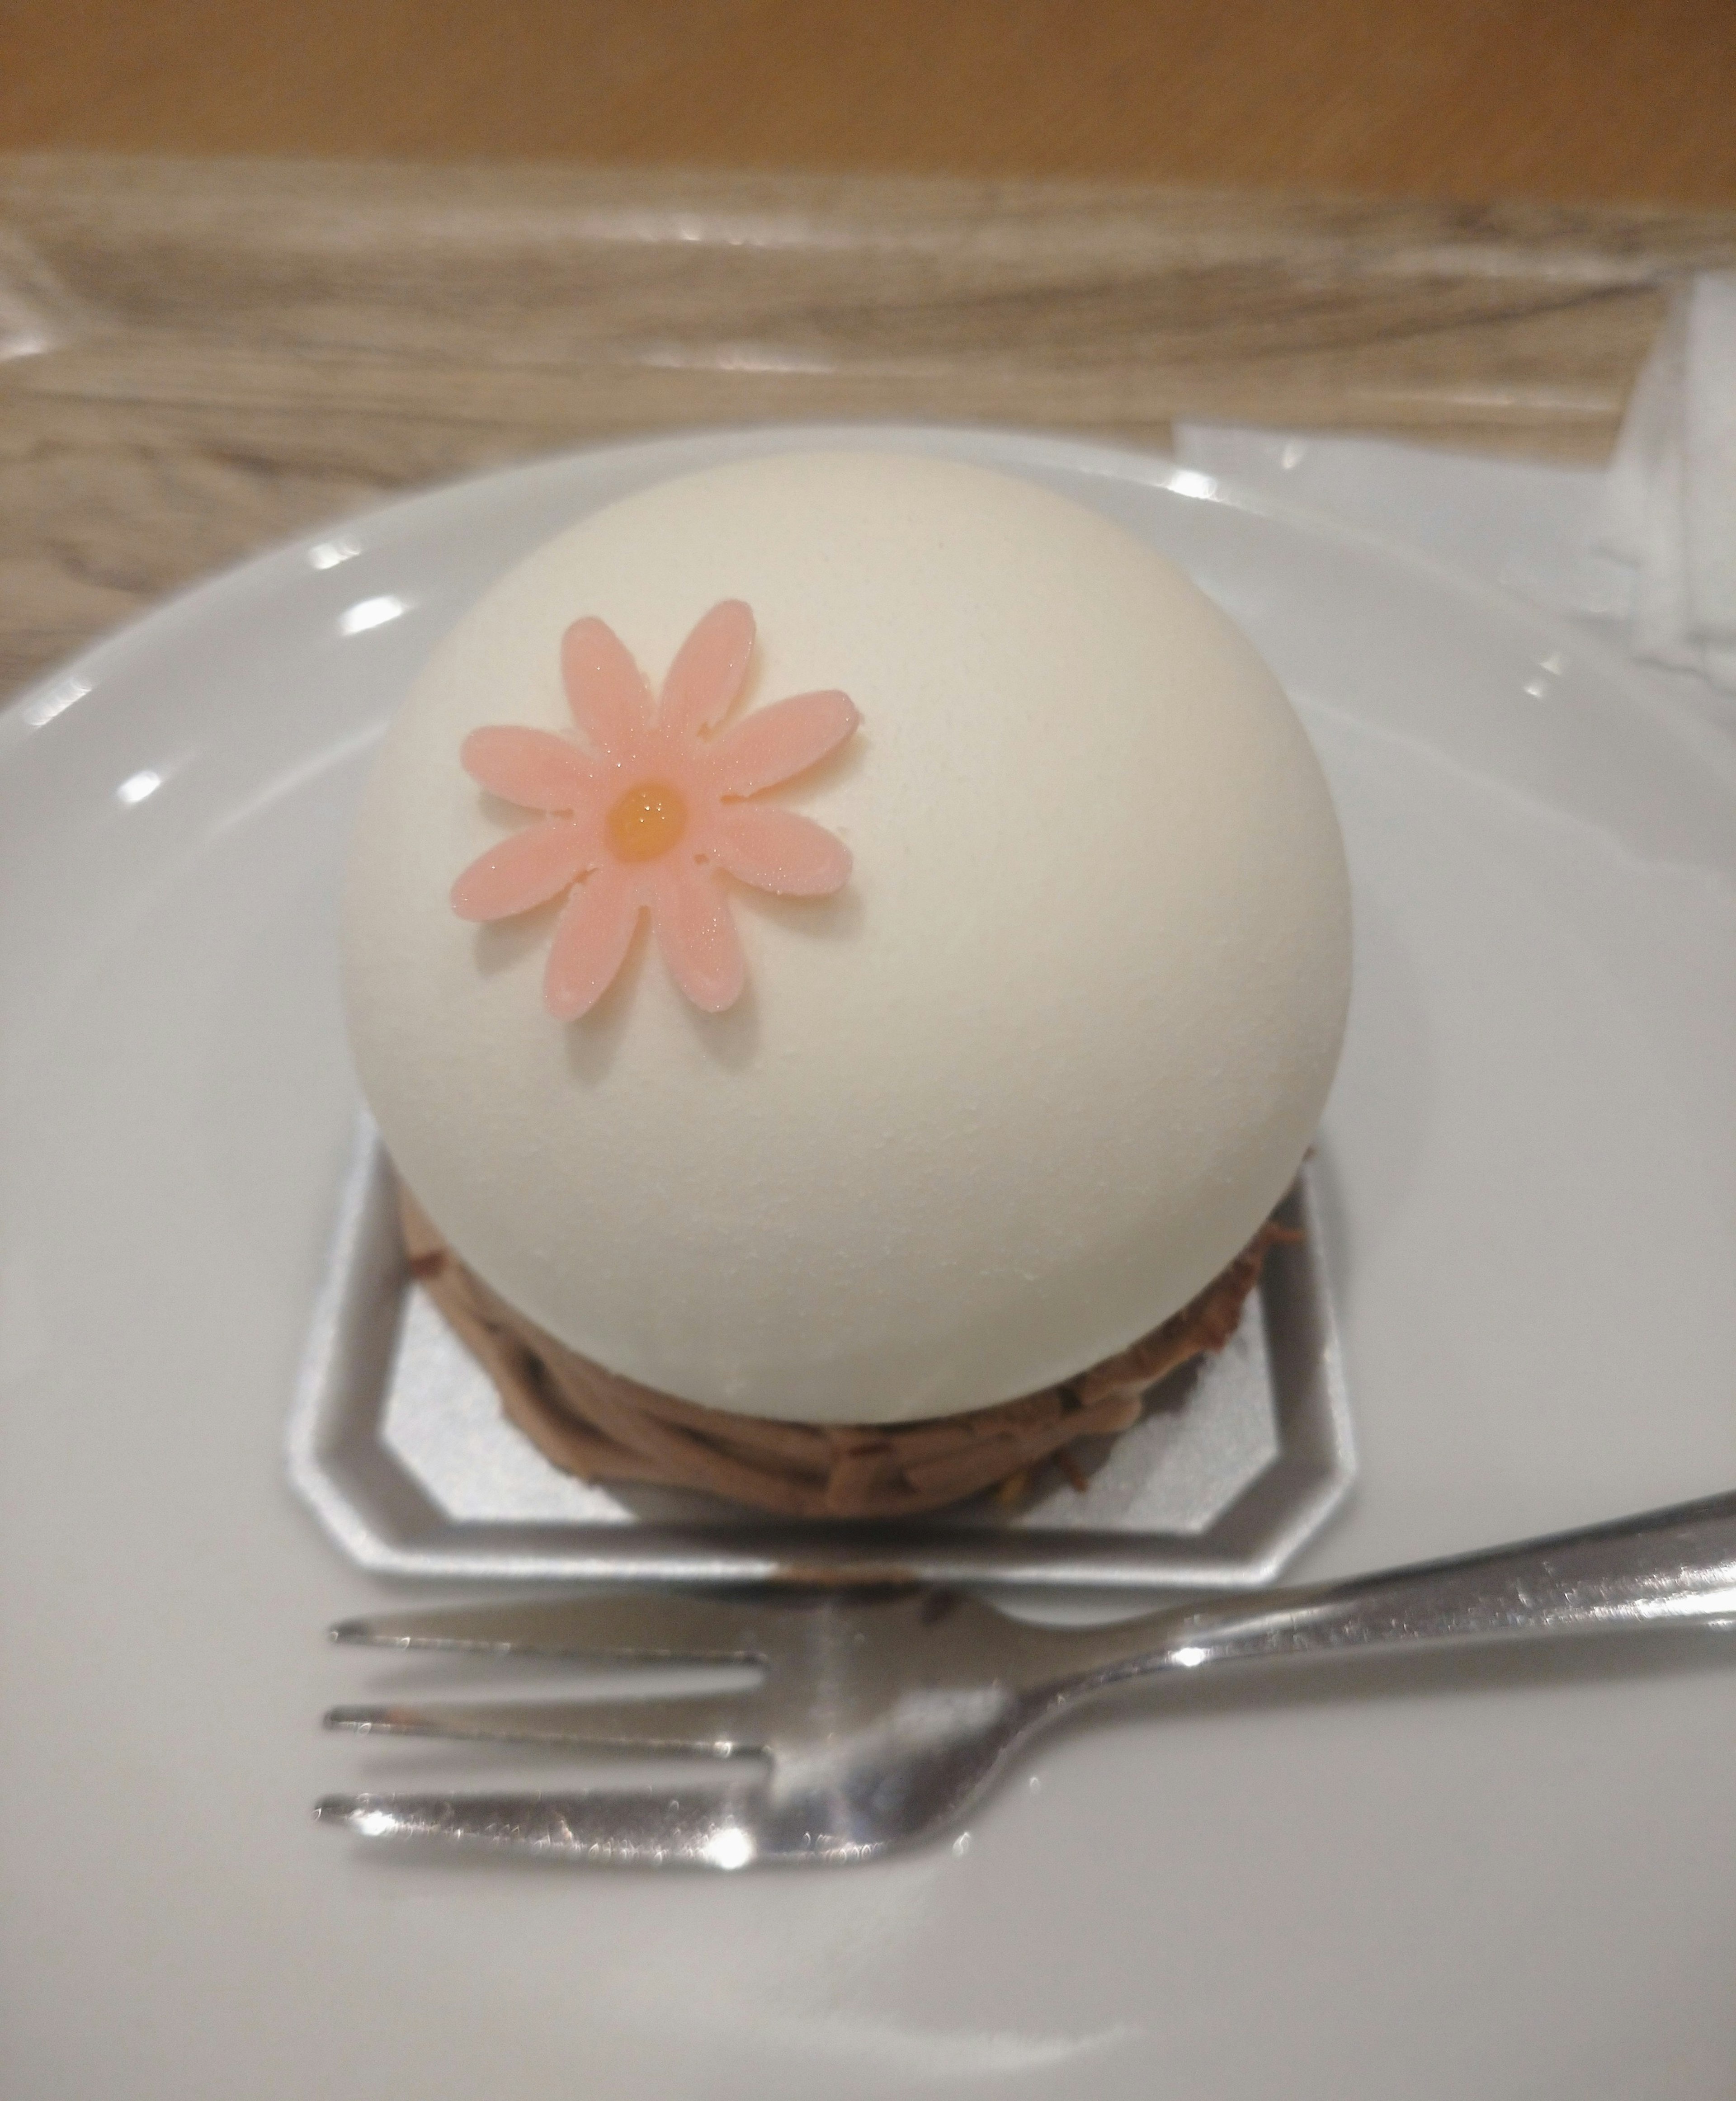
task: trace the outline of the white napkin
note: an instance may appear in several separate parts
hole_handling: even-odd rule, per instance
[[[1727,690],[1736,691],[1736,272],[1700,276],[1678,296],[1636,385],[1604,486],[1596,541],[1632,572],[1631,635],[1636,653],[1667,665],[1699,672]]]

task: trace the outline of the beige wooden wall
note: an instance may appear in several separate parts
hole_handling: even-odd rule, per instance
[[[1736,205],[1736,0],[0,0],[0,148],[569,161],[599,165],[1092,176],[1446,198]]]

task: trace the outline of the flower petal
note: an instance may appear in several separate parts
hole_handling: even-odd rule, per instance
[[[732,1005],[742,990],[746,976],[745,958],[727,900],[714,875],[679,859],[660,867],[653,896],[653,923],[659,948],[673,977],[688,998],[705,1012],[720,1012]]]
[[[525,727],[482,728],[465,738],[459,757],[465,771],[485,789],[522,807],[544,812],[573,812],[600,794],[605,784],[602,771],[569,740],[551,732]]]
[[[572,1020],[587,1012],[614,980],[626,958],[639,917],[640,903],[632,886],[609,868],[597,870],[573,892],[557,922],[544,976],[544,1000],[547,1011],[560,1020]]]
[[[751,608],[741,600],[726,600],[715,606],[701,618],[682,645],[664,682],[659,710],[659,726],[675,732],[690,734],[712,728],[724,718],[740,692],[754,645],[755,624]]]
[[[716,749],[713,779],[718,794],[742,798],[778,785],[813,766],[847,741],[858,726],[861,715],[852,702],[841,692],[830,691],[797,696],[755,710],[731,731]]]
[[[622,642],[603,620],[588,617],[572,623],[563,637],[561,655],[563,677],[569,706],[578,725],[605,754],[623,756],[649,720],[650,699],[648,684]]]
[[[848,880],[852,864],[850,850],[829,830],[798,813],[776,807],[749,804],[725,807],[720,812],[713,835],[715,859],[732,876],[760,890],[793,897],[832,895]]]
[[[551,818],[510,835],[477,858],[459,875],[450,894],[453,910],[465,920],[489,922],[527,911],[552,899],[574,882],[590,861],[592,835],[588,827],[565,818]]]

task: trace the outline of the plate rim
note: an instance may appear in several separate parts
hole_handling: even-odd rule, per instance
[[[409,530],[417,514],[493,488],[696,447],[747,449],[848,449],[850,440],[869,440],[871,449],[923,450],[956,440],[969,458],[982,447],[999,458],[1003,448],[1025,465],[1065,468],[1140,484],[1265,519],[1420,578],[1571,651],[1585,666],[1613,681],[1667,734],[1714,767],[1736,794],[1736,741],[1623,652],[1613,639],[1486,579],[1468,575],[1433,554],[1298,502],[1180,464],[1163,452],[1110,439],[998,424],[866,418],[795,422],[777,421],[684,427],[568,448],[433,481],[323,520],[239,557],[167,594],[33,676],[0,704],[0,765],[7,763],[19,737],[36,729],[25,710],[64,681],[102,671],[111,659],[172,638],[173,630],[240,591],[266,586],[281,568],[299,577],[309,549],[356,528]]]

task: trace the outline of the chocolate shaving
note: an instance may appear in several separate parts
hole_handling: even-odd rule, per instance
[[[1300,1237],[1273,1219],[1196,1299],[1131,1347],[1055,1387],[988,1408],[928,1421],[881,1425],[810,1426],[738,1414],[680,1400],[605,1370],[527,1322],[454,1255],[408,1192],[401,1189],[401,1211],[409,1267],[498,1387],[507,1417],[556,1466],[583,1479],[633,1481],[694,1489],[790,1518],[890,1519],[935,1510],[990,1490],[1009,1503],[1021,1499],[1038,1471],[1052,1462],[1078,1489],[1087,1479],[1070,1449],[1080,1437],[1114,1437],[1140,1420],[1152,1387],[1191,1359],[1220,1350],[1233,1334],[1271,1246]]]
[[[1088,1475],[1073,1453],[1070,1447],[1062,1447],[1054,1455],[1055,1463],[1075,1493],[1084,1493],[1089,1485]]]

